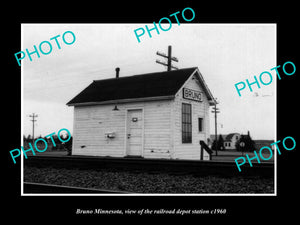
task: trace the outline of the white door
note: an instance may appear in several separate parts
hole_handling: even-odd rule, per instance
[[[127,115],[127,125],[126,140],[127,138],[126,147],[126,154],[129,156],[142,156],[143,140],[143,116],[142,109],[135,109],[133,110],[128,110]]]

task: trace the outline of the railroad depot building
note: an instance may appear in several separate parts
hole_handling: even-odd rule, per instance
[[[205,160],[209,160],[209,153],[204,150],[200,158],[200,141],[207,143],[210,136],[209,109],[214,103],[214,99],[201,74],[197,67],[171,71],[151,73],[119,78],[119,71],[117,67],[117,78],[96,80],[66,104],[74,107],[73,142],[72,155],[104,156],[117,157],[140,157],[149,158]]]

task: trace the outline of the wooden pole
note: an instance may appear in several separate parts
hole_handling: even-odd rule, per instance
[[[172,55],[171,57],[172,53],[172,46],[168,46],[168,66],[167,71],[171,71],[171,63],[172,65],[171,60]]]

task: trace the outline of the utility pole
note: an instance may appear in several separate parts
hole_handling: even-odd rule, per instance
[[[174,66],[172,66],[172,61],[178,62],[178,59],[176,57],[172,57],[172,46],[168,46],[168,55],[167,55],[163,53],[161,53],[157,51],[157,53],[156,54],[165,58],[167,58],[167,64],[158,60],[156,60],[156,63],[161,64],[165,66],[167,66],[167,71],[171,71],[172,68],[178,70],[178,68]]]
[[[33,118],[31,119],[33,120],[31,120],[33,124],[32,131],[32,140],[34,140],[34,123],[36,122],[35,118],[39,116],[34,114],[36,113],[31,113],[33,114],[28,116]]]
[[[213,108],[213,111],[210,111],[215,114],[215,144],[216,156],[218,155],[217,152],[217,139],[218,141],[217,134],[217,113],[220,113],[219,108],[216,107],[216,106],[218,103],[216,100],[215,98],[214,102],[215,104]]]

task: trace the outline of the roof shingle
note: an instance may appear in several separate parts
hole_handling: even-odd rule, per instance
[[[197,68],[196,67],[182,69],[166,72],[160,72],[137,75],[125,77],[115,78],[100,80],[95,80],[86,88],[66,104],[68,105],[72,105],[80,103],[101,102],[115,100],[130,99],[166,96],[175,95],[185,82],[190,76]]]

